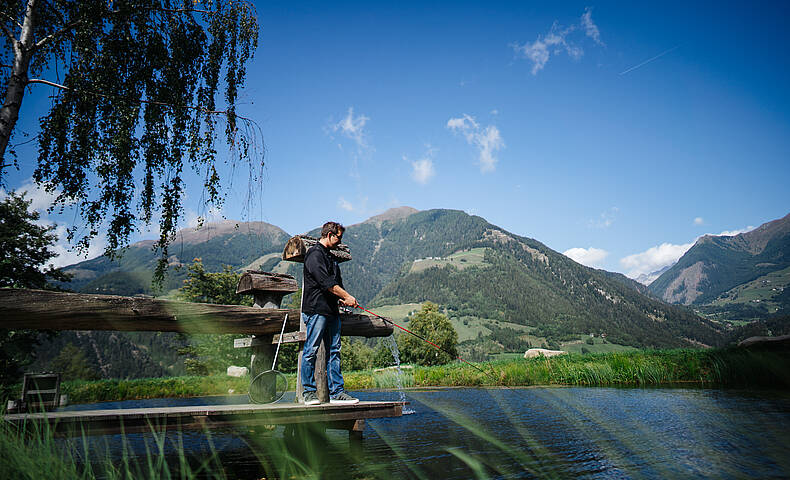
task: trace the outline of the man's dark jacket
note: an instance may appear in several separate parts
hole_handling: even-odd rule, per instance
[[[339,315],[338,303],[339,297],[329,292],[330,287],[337,285],[343,288],[342,278],[339,266],[330,253],[329,249],[319,242],[306,251],[304,263],[304,288],[303,313],[307,315],[317,314],[326,315]]]

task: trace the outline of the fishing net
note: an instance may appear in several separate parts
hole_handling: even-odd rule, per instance
[[[286,377],[280,372],[276,370],[276,366],[277,358],[282,341],[284,331],[288,318],[288,313],[284,318],[271,369],[258,374],[251,380],[249,388],[249,395],[250,399],[253,403],[260,404],[272,403],[281,399],[287,389],[288,385]]]
[[[272,403],[281,399],[287,389],[288,385],[286,377],[280,372],[276,370],[269,370],[256,375],[252,380],[249,387],[249,395],[250,399],[253,403],[260,404]]]

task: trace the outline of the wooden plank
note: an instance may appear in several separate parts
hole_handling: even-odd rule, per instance
[[[284,260],[302,263],[304,262],[304,256],[309,248],[317,243],[319,239],[305,235],[297,235],[288,240],[284,249],[282,258]],[[330,250],[330,253],[337,262],[341,263],[352,259],[349,247],[344,244],[340,244]]]
[[[234,305],[221,305],[179,302],[143,297],[130,297],[84,294],[22,289],[0,289],[0,309],[3,313],[2,327],[12,329],[94,330],[147,331],[170,331],[192,333],[241,333],[256,334],[279,333],[285,314],[290,314],[286,329],[290,331],[298,329],[299,310],[293,309],[265,309]]]
[[[32,413],[28,414],[10,414],[3,417],[6,422],[17,427],[36,422],[47,422],[57,436],[68,436],[86,434],[109,434],[191,429],[218,428],[222,427],[264,425],[280,425],[318,422],[327,423],[344,429],[356,425],[359,420],[372,418],[397,417],[402,415],[403,402],[361,402],[354,405],[337,405],[325,404],[314,406],[289,403],[266,405],[241,404],[235,405],[193,406],[102,410]]]
[[[263,344],[263,340],[256,337],[248,337],[244,338],[234,339],[234,348],[248,348]],[[306,337],[306,333],[304,332],[295,331],[283,334],[283,338],[281,343],[294,343],[304,341]],[[273,336],[271,343],[276,345],[280,336],[279,334]]]
[[[147,297],[128,297],[20,289],[0,289],[0,311],[2,315],[2,328],[11,329],[90,330],[145,331],[166,331],[196,333],[279,334],[285,315],[289,315],[286,327],[287,332],[298,331],[300,314],[299,309],[265,309],[234,305],[221,305],[178,302]],[[392,326],[377,318],[353,314],[343,314],[341,318],[341,334],[349,336],[389,336],[392,332]]]
[[[298,285],[294,277],[290,275],[256,271],[246,271],[241,277],[237,286],[236,293],[241,294],[252,293],[256,291],[271,292],[279,292],[292,293],[298,291]]]

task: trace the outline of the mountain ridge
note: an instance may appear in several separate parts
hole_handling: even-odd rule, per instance
[[[716,302],[738,287],[770,274],[790,267],[790,213],[782,218],[767,222],[751,231],[732,236],[703,236],[671,267],[650,284],[649,289],[656,296],[668,302],[689,305],[709,305]],[[766,313],[775,313],[790,306],[780,296],[786,283],[782,283],[779,290],[774,289],[776,294],[753,299],[759,304],[765,299],[774,301],[776,311]]]
[[[478,217],[459,210],[439,209],[418,211],[409,207],[399,207],[347,227],[343,240],[351,249],[354,260],[343,265],[344,286],[364,304],[410,303],[428,300],[443,304],[451,316],[474,315],[489,322],[504,321],[534,328],[545,338],[558,340],[589,333],[608,333],[612,339],[631,346],[662,346],[717,345],[722,337],[716,326],[678,307],[671,307],[645,295],[648,291],[623,275],[582,266],[534,239],[513,234]],[[237,269],[253,267],[270,271],[288,272],[301,279],[301,265],[281,261],[280,254],[289,235],[282,229],[261,222],[258,229],[228,221],[203,236],[186,238],[179,250],[173,250],[173,270],[168,281],[168,288],[178,288],[186,275],[183,266],[195,258],[201,258],[207,271],[219,271],[225,264]],[[112,267],[107,259],[100,258],[67,267],[67,271],[93,271],[93,278],[83,278],[78,286],[81,291],[122,294],[153,293],[145,288],[156,257],[152,251],[138,246]],[[461,265],[459,254],[474,249],[485,253],[474,266]],[[438,265],[410,274],[415,261],[429,259]],[[307,233],[317,236],[319,227]]]

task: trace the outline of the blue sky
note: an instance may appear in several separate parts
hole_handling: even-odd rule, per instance
[[[265,179],[249,203],[246,176],[238,171],[228,190],[228,200],[221,214],[230,219],[264,220],[296,235],[333,218],[350,225],[394,206],[459,209],[475,214],[516,234],[531,237],[586,264],[635,276],[652,271],[678,258],[701,234],[743,231],[790,213],[790,90],[790,40],[787,2],[696,3],[688,2],[632,5],[621,2],[299,3],[260,2],[257,6],[261,27],[260,46],[249,68],[240,112],[256,120],[263,130],[266,153]],[[33,133],[46,105],[47,87],[37,86],[22,107],[20,129]],[[20,147],[22,168],[8,176],[10,188],[28,188],[33,167]],[[204,211],[197,202],[201,192],[193,186],[186,206],[189,219]],[[80,221],[71,216],[47,218],[62,223]],[[61,246],[64,264],[77,260]],[[137,238],[151,238],[152,232],[141,232]]]

